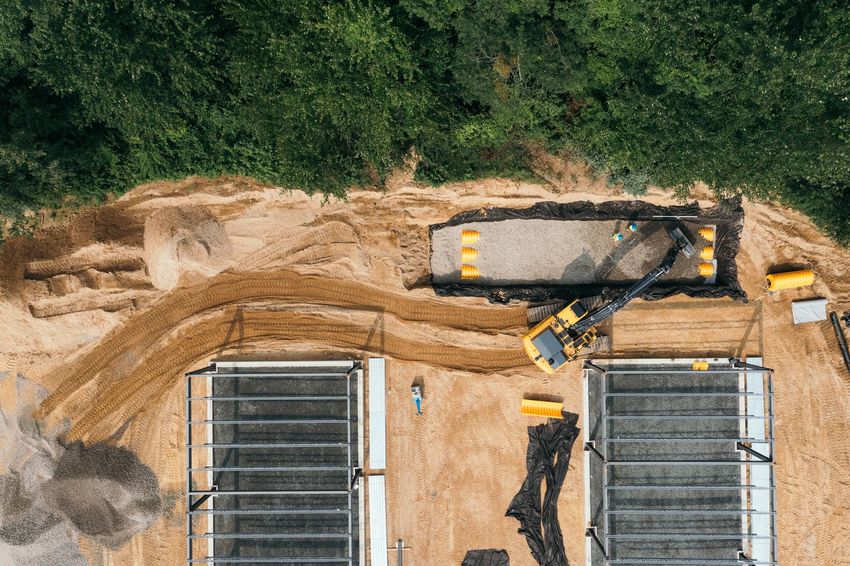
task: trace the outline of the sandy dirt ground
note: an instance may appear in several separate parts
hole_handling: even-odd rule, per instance
[[[405,540],[407,566],[458,565],[469,548],[506,548],[515,566],[534,564],[516,521],[503,516],[524,475],[526,427],[540,421],[518,413],[523,394],[562,396],[568,410],[581,413],[581,375],[576,363],[554,376],[543,376],[522,354],[518,339],[525,330],[525,305],[494,306],[479,298],[436,298],[429,286],[427,227],[459,212],[484,206],[523,207],[539,201],[606,200],[627,198],[568,163],[542,161],[547,186],[492,179],[437,188],[415,186],[408,173],[395,175],[386,191],[356,190],[343,202],[260,186],[246,179],[195,179],[141,186],[109,205],[82,211],[40,230],[32,239],[12,240],[2,251],[0,371],[9,379],[20,373],[45,391],[35,415],[40,430],[88,443],[103,441],[129,449],[157,475],[163,506],[152,525],[118,548],[108,548],[81,532],[67,538],[92,565],[173,565],[185,557],[184,526],[183,372],[204,366],[210,358],[381,356],[388,357],[388,538]],[[850,531],[850,377],[845,370],[829,323],[791,326],[790,300],[823,295],[836,311],[850,309],[850,253],[831,244],[801,215],[776,206],[748,203],[738,266],[750,303],[677,297],[656,303],[637,302],[617,315],[612,327],[614,355],[633,357],[763,355],[765,364],[775,368],[780,563],[785,564],[849,565]],[[583,564],[585,543],[581,438],[576,444],[559,508],[570,563]],[[763,275],[773,267],[813,266],[818,276],[815,287],[771,297],[763,296]],[[424,383],[424,415],[415,417],[408,388],[415,379]],[[21,409],[14,394],[2,394],[0,408],[7,417]],[[657,204],[674,204],[671,192],[656,189],[645,198]],[[1,470],[6,470],[16,451],[5,450]],[[697,191],[703,205],[710,204],[706,191]]]

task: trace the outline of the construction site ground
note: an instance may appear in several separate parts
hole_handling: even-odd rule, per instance
[[[562,397],[568,411],[582,413],[580,364],[572,364],[551,377],[534,368],[521,350],[520,337],[526,330],[526,305],[492,305],[479,298],[436,298],[429,284],[428,226],[462,211],[486,206],[525,207],[539,201],[608,200],[630,198],[568,164],[548,164],[548,186],[494,179],[433,188],[413,184],[409,171],[392,177],[387,190],[352,190],[346,202],[261,186],[247,179],[196,179],[141,186],[112,203],[51,221],[32,238],[11,239],[2,250],[2,321],[0,406],[7,420],[18,418],[18,429],[0,451],[0,475],[19,469],[25,435],[109,443],[129,449],[156,474],[164,505],[151,526],[117,549],[100,545],[97,537],[74,532],[69,538],[88,563],[102,565],[174,565],[185,557],[184,439],[183,372],[205,366],[210,358],[277,358],[306,359],[375,356],[387,357],[387,458],[388,540],[404,539],[406,566],[458,565],[469,548],[505,548],[516,566],[534,564],[516,521],[503,515],[525,475],[526,426],[542,421],[519,414],[520,399],[528,394]],[[615,357],[710,357],[761,355],[775,373],[779,549],[782,564],[850,565],[850,381],[829,322],[791,326],[790,300],[822,296],[839,312],[850,309],[850,251],[838,248],[799,214],[774,205],[747,203],[738,267],[750,303],[677,297],[657,302],[636,302],[617,314],[610,329]],[[582,565],[585,547],[582,438],[578,440],[558,506],[569,562]],[[811,266],[818,275],[814,287],[765,297],[762,278],[770,268]],[[417,417],[409,393],[415,379],[424,385],[423,415]],[[644,198],[658,204],[675,204],[672,192],[653,188]],[[35,555],[47,551],[30,544],[11,549],[35,565]],[[36,394],[14,383],[15,375],[32,383]],[[0,542],[0,556],[16,545],[8,537]],[[708,191],[696,190],[702,204],[709,204]],[[24,426],[32,413],[40,426]]]

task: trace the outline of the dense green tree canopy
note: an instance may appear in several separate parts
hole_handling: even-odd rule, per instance
[[[227,173],[251,175],[266,181],[340,194],[349,186],[381,179],[412,145],[422,157],[419,175],[434,182],[488,175],[527,175],[529,144],[579,154],[634,193],[651,183],[685,188],[702,180],[716,189],[781,200],[808,213],[837,239],[850,240],[850,10],[839,0],[817,2],[716,0],[399,0],[386,2],[353,0],[0,0],[0,213],[13,215],[26,207],[56,205],[70,195],[85,202],[150,179]]]

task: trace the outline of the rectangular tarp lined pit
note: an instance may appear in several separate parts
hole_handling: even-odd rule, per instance
[[[680,253],[670,272],[641,294],[641,298],[651,300],[681,293],[696,297],[729,297],[746,302],[746,295],[738,283],[736,261],[744,212],[738,198],[710,208],[700,208],[696,203],[680,206],[661,207],[641,201],[614,201],[594,204],[584,201],[568,203],[542,202],[526,209],[486,208],[463,212],[442,223],[430,225],[430,261],[432,286],[439,295],[483,296],[494,302],[505,302],[516,299],[534,302],[615,293],[630,286],[659,264],[673,243],[667,233],[669,228],[679,227],[695,247],[696,253],[689,258]],[[478,242],[465,246],[475,248],[475,254],[462,261],[462,229],[479,232]],[[464,281],[460,275],[462,263],[473,265],[480,276]],[[712,263],[713,273],[706,278],[699,273],[699,264],[703,262]],[[700,235],[700,228],[713,228],[713,239],[707,239]],[[614,240],[613,234],[623,234],[623,240]],[[710,252],[710,256],[701,257],[701,252]]]

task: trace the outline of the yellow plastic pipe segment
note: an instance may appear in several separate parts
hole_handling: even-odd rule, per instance
[[[714,228],[708,226],[698,228],[698,232],[701,237],[707,241],[712,242],[715,240],[715,233]]]
[[[466,247],[461,247],[461,259],[462,263],[471,263],[476,261],[478,257],[478,251],[476,248]]]
[[[526,415],[556,418],[563,418],[563,403],[527,399],[523,399],[521,405],[521,413]]]
[[[814,283],[814,272],[810,269],[802,270],[766,275],[766,278],[769,291],[774,291],[809,286]]]
[[[461,230],[461,243],[464,245],[472,245],[478,242],[480,235],[479,231],[475,230]]]
[[[463,264],[461,267],[461,279],[476,279],[480,277],[480,271],[476,266],[472,265]]]

